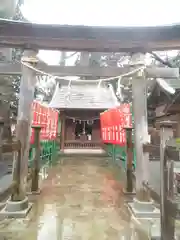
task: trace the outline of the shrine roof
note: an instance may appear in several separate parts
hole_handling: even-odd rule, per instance
[[[168,104],[168,103],[170,100],[175,98],[175,100],[173,100],[173,104],[178,103],[176,102],[180,101],[180,94],[179,96],[180,88],[180,80],[179,78],[177,79],[163,79],[168,86],[168,87],[163,84],[162,84],[154,79],[152,82],[151,86],[150,93],[147,100],[148,104],[149,107],[153,107],[151,106],[157,107],[158,102],[159,103]],[[173,93],[168,92],[168,89],[171,88],[175,90],[175,92]]]
[[[90,85],[75,85],[70,87],[63,85],[61,86],[57,85],[57,86],[51,101],[49,105],[50,107],[60,109],[106,109],[116,107],[118,104],[118,102],[114,92],[112,89],[106,86],[97,87],[97,85],[94,86]]]

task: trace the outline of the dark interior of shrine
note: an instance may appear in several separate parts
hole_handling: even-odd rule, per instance
[[[63,112],[63,116],[64,120],[62,126],[62,131],[64,134],[63,140],[61,141],[61,145],[62,149],[67,148],[101,148],[102,143],[100,131],[100,122],[99,118],[100,116],[100,112],[105,111],[103,110],[82,110],[76,109],[78,110],[64,110]]]

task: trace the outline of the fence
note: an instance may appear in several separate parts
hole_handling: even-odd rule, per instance
[[[118,108],[114,109],[110,109],[101,114],[101,129],[102,139],[106,147],[106,150],[109,156],[111,156],[112,161],[118,165],[122,166],[125,170],[126,169],[127,163],[127,154],[126,137],[127,133],[125,129],[126,128],[132,128],[133,122],[134,122],[134,118],[132,112],[132,106],[129,104],[121,104]],[[132,164],[134,169],[136,166],[136,156],[134,147],[133,148],[132,146],[133,152],[133,160]],[[131,134],[132,139],[131,141],[133,145],[134,146],[133,141],[133,131],[132,129]]]
[[[32,124],[34,126],[41,126],[40,139],[40,166],[42,167],[48,165],[53,164],[56,162],[58,153],[58,145],[56,137],[57,137],[58,126],[59,122],[58,123],[59,115],[57,111],[50,108],[41,104],[36,101],[34,101],[32,107],[32,111],[33,115]],[[34,134],[34,128],[32,128],[31,136],[31,140],[30,142],[31,144],[29,156],[29,167],[31,167],[35,153]]]
[[[4,125],[4,121],[0,121],[0,155],[7,153],[14,153],[16,152],[17,154],[14,159],[12,175],[12,181],[11,183],[5,191],[1,194],[0,199],[1,201],[9,195],[11,195],[11,200],[14,201],[19,201],[20,197],[22,197],[21,186],[20,188],[21,183],[21,179],[20,181],[21,176],[20,174],[22,161],[21,156],[21,142],[18,140],[13,140],[5,142],[2,141],[2,134]],[[34,145],[34,153],[35,151],[34,157],[31,157],[31,165],[30,170],[28,174],[27,179],[28,183],[31,179],[31,192],[37,192],[39,189],[39,180],[40,160],[41,151],[40,148],[40,133],[41,127],[34,127],[35,138]],[[52,151],[50,155],[51,156],[52,156],[53,150],[50,151]]]
[[[57,140],[53,138],[54,139],[40,141],[41,137],[41,126],[32,126],[34,134],[34,140],[30,146],[28,168],[29,170],[27,178],[28,186],[30,186],[31,192],[37,192],[39,187],[39,173],[41,169],[46,174],[46,168],[56,163],[58,159],[59,144],[58,144]],[[12,139],[5,142],[2,141],[2,135],[4,127],[4,122],[0,118],[0,154],[2,160],[2,155],[8,153],[12,153],[13,156],[15,151],[17,153],[17,157],[14,163],[13,172],[13,178],[6,187],[0,195],[0,201],[4,201],[7,197],[7,196],[11,195],[11,197],[15,202],[19,197],[20,193],[20,179],[21,159],[21,145],[20,141],[17,141],[15,137]]]
[[[59,149],[59,145],[57,141],[55,140],[49,141],[51,140],[40,141],[40,150],[41,148],[40,155],[40,166],[42,167],[48,164],[49,165],[55,164],[57,160],[58,156]],[[35,144],[31,144],[29,155],[29,167],[33,166],[32,165],[35,154]]]
[[[126,146],[120,146],[116,144],[113,144],[109,143],[105,144],[108,155],[111,156],[111,162],[114,166],[114,164],[124,168],[124,169],[126,173],[126,189],[127,190],[123,191],[129,194],[133,194],[134,193],[133,188],[134,190],[134,171],[136,163],[135,160],[136,159],[134,147],[133,138],[133,134],[132,127],[129,127],[125,128]]]
[[[124,167],[122,168],[126,169],[127,163],[127,155],[126,150],[127,152],[127,148],[125,145],[124,147],[113,144],[107,143],[106,145],[105,143],[106,149],[106,151],[111,158],[114,163],[118,165]],[[136,156],[134,148],[133,150],[133,168],[137,167],[136,166]]]

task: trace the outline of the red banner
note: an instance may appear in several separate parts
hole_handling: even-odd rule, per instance
[[[100,114],[100,120],[101,134],[101,138],[104,143],[107,143],[107,125],[106,116],[106,112],[104,112]]]
[[[125,131],[124,127],[132,127],[132,117],[129,104],[122,104],[117,108],[113,109],[109,109],[109,110],[102,113],[101,113],[100,117],[101,127],[101,132],[102,140],[104,143],[108,143],[117,144],[123,146],[126,144]]]
[[[124,116],[122,112],[117,109],[115,111],[115,115],[113,124],[115,131],[115,140],[112,142],[115,144],[124,145],[125,143],[125,137],[124,122]]]
[[[130,104],[122,104],[118,107],[119,111],[121,111],[124,115],[124,127],[132,127],[132,116]]]
[[[41,104],[36,101],[34,101],[32,105],[32,126],[41,126],[40,139],[41,140],[52,140],[56,139],[58,128],[58,111],[48,107]],[[35,130],[31,129],[31,137],[30,141],[32,145],[34,142],[34,131]]]

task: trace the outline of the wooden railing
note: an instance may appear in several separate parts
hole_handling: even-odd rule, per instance
[[[0,141],[0,155],[4,154],[5,153],[12,153],[16,152],[17,153],[17,157],[15,157],[14,162],[14,167],[12,173],[12,178],[13,176],[12,182],[8,188],[2,193],[0,195],[0,201],[4,200],[7,196],[11,195],[11,200],[13,201],[17,201],[21,196],[22,195],[20,183],[22,181],[20,180],[21,176],[20,174],[21,168],[21,156],[22,148],[21,144],[19,140],[14,140],[6,142],[2,142],[1,138]],[[39,139],[41,127],[34,127],[35,135],[35,156],[33,161],[33,165],[32,167],[27,170],[29,170],[28,172],[27,181],[31,180],[31,184],[30,189],[31,193],[37,193],[39,189],[39,184],[38,186],[39,180],[39,171],[40,151],[40,141]],[[0,124],[0,133],[2,129],[2,124]]]
[[[98,149],[102,148],[102,144],[101,142],[89,141],[65,141],[64,148],[67,149]]]
[[[148,148],[149,156],[150,161],[160,161],[160,145],[158,144],[150,144],[146,147]],[[175,161],[179,161],[179,151],[174,147],[169,147],[171,146],[167,147],[168,151],[168,155],[169,159],[171,159]]]

